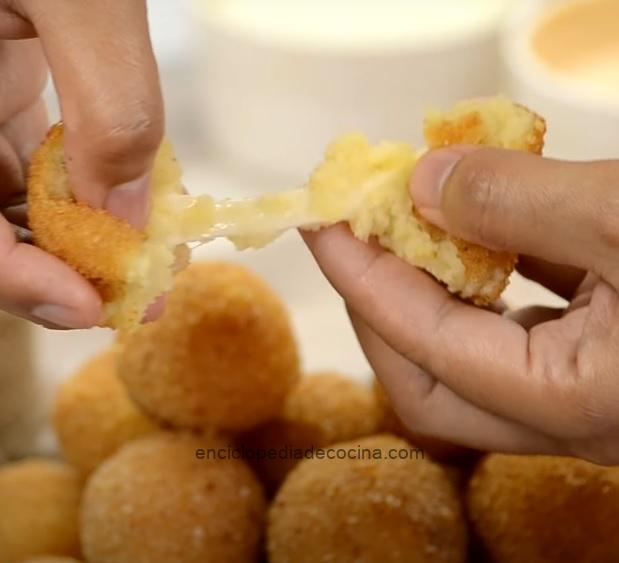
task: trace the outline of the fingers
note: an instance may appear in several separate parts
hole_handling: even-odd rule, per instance
[[[517,423],[502,418],[487,412],[466,401],[389,347],[359,316],[351,311],[351,319],[364,353],[393,401],[393,407],[403,422],[413,431],[477,449],[518,453],[560,453],[560,448],[554,441]]]
[[[8,119],[34,104],[39,98],[47,81],[47,65],[38,39],[20,41],[0,41],[0,98],[2,102],[0,106],[0,123],[4,123]]]
[[[148,215],[149,189],[149,173],[163,133],[163,107],[157,68],[149,36],[145,0],[53,0],[19,0],[18,5],[26,18],[33,22],[45,50],[59,95],[66,136],[65,141],[70,178],[77,198],[95,207],[103,207],[139,228],[143,227]]]
[[[562,407],[564,398],[573,387],[574,365],[571,350],[576,349],[582,322],[576,310],[570,317],[549,323],[544,330],[536,330],[531,335],[515,322],[491,312],[468,305],[456,299],[428,275],[381,249],[367,245],[354,238],[346,227],[340,225],[314,233],[305,233],[304,237],[324,273],[345,300],[390,347],[429,373],[463,399],[490,413],[540,429],[546,434],[558,436],[573,430],[576,419],[570,410]],[[549,406],[547,399],[551,393],[557,400]]]
[[[102,320],[101,301],[98,294],[91,285],[73,270],[56,258],[31,245],[17,243],[10,227],[4,220],[0,219],[0,293],[0,308],[51,328],[88,328],[96,325]]]
[[[582,163],[551,160],[520,152],[487,148],[455,147],[431,151],[421,158],[414,171],[411,183],[411,194],[420,213],[437,225],[460,237],[493,248],[514,251],[555,262],[607,274],[608,254],[615,253],[619,238],[619,161],[590,162]]]

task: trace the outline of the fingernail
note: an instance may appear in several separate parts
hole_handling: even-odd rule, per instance
[[[108,212],[117,217],[126,221],[132,226],[137,229],[143,229],[146,225],[150,209],[150,173],[136,180],[117,186],[110,191],[106,199],[104,207]]]
[[[44,304],[36,307],[31,311],[31,315],[45,323],[67,328],[83,328],[82,324],[77,316],[75,311],[69,308],[63,306],[52,304]]]
[[[442,195],[444,186],[451,173],[456,165],[464,155],[464,153],[453,149],[446,148],[428,152],[419,161],[413,171],[410,186],[410,193],[417,210],[422,216],[435,225],[443,228],[447,225],[441,209]]]

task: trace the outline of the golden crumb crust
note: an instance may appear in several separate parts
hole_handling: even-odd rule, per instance
[[[85,477],[108,457],[126,443],[156,430],[157,426],[154,421],[141,412],[129,398],[126,390],[117,373],[118,349],[112,348],[92,358],[71,377],[63,383],[58,392],[53,411],[53,424],[65,458]]]
[[[103,464],[91,477],[84,492],[81,514],[81,539],[86,560],[93,563],[257,563],[264,522],[266,506],[261,486],[248,466],[241,460],[198,457],[197,451],[225,448],[225,443],[214,438],[180,434],[160,433],[128,444]]]
[[[25,561],[22,563],[82,563],[76,559],[67,557],[43,556],[34,558]]]
[[[304,460],[291,472],[277,494],[269,513],[267,537],[269,561],[273,563],[314,563],[318,561],[361,561],[368,563],[462,563],[466,560],[467,534],[460,500],[454,487],[443,469],[432,461],[406,456],[412,447],[404,440],[388,435],[377,435],[365,438],[330,446],[331,451],[354,455],[358,458]],[[372,459],[359,452],[371,452]],[[386,459],[392,455],[400,459]]]
[[[255,455],[254,467],[268,491],[274,492],[300,459],[300,454],[307,455],[314,449],[338,442],[350,440],[373,434],[378,431],[378,406],[372,391],[368,386],[336,372],[321,372],[304,375],[285,399],[282,413],[242,438],[243,442]],[[258,452],[264,453],[276,449],[277,457],[273,460],[264,455],[258,458]]]
[[[469,517],[480,543],[492,560],[504,563],[556,563],[568,561],[591,563],[616,561],[619,550],[619,468],[603,467],[579,459],[542,456],[521,456],[493,454],[486,457],[478,467],[469,484],[467,498]]]
[[[214,428],[233,431],[247,430],[275,416],[280,412],[287,394],[297,381],[299,374],[299,359],[296,342],[287,312],[280,299],[263,280],[242,266],[223,262],[193,263],[177,277],[176,283],[169,296],[166,310],[158,321],[141,327],[125,337],[119,364],[119,373],[133,399],[153,416],[181,428]]]
[[[145,236],[125,222],[99,209],[95,209],[74,200],[68,181],[64,152],[62,123],[51,128],[45,141],[33,156],[29,172],[28,196],[29,223],[36,244],[48,252],[58,257],[87,278],[97,289],[105,302],[119,300],[124,294],[128,262],[137,256]]]
[[[429,149],[458,144],[472,144],[519,150],[535,154],[542,154],[546,124],[543,118],[523,106],[514,104],[506,98],[499,96],[492,99],[483,99],[460,102],[451,110],[445,113],[430,112],[424,123],[424,134]],[[505,287],[517,261],[517,254],[493,251],[451,236],[419,217],[435,242],[451,240],[458,247],[459,256],[466,270],[467,288],[462,295],[478,305],[487,305],[498,299]]]
[[[0,562],[5,563],[20,563],[28,558],[43,555],[53,555],[71,557],[79,557],[80,553],[78,533],[78,513],[81,491],[81,485],[76,471],[67,464],[53,460],[40,458],[32,458],[0,466]]]

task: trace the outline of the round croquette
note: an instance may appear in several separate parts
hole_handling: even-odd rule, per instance
[[[41,555],[79,556],[78,515],[80,496],[80,480],[75,470],[64,463],[54,460],[32,458],[0,466],[0,562],[5,563],[19,563],[30,557]]]
[[[279,414],[286,396],[299,377],[299,359],[295,340],[287,313],[279,298],[261,279],[241,266],[223,262],[195,263],[178,275],[176,284],[169,297],[165,312],[159,320],[140,328],[125,338],[119,364],[119,373],[134,400],[155,417],[181,428],[216,428],[226,431],[244,431]]]
[[[315,458],[302,461],[289,475],[277,494],[269,513],[268,534],[268,552],[271,563],[314,563],[318,561],[378,563],[464,563],[467,549],[467,532],[459,497],[441,465],[409,455],[412,447],[405,441],[390,435],[378,435],[333,446],[327,449],[342,459]]]
[[[96,356],[89,361],[61,386],[56,399],[53,416],[55,430],[65,457],[83,475],[87,475],[124,444],[139,437],[154,431],[157,427],[155,423],[141,411],[137,407],[129,398],[125,388],[117,373],[118,349],[114,347]]]
[[[478,466],[468,486],[467,499],[469,517],[477,537],[491,561],[506,563],[550,563],[570,561],[581,563],[593,563],[617,561],[619,550],[619,468],[603,467],[579,459],[542,456],[522,456],[493,454],[486,457]]]
[[[90,478],[85,490],[81,514],[81,539],[86,560],[91,563],[250,563],[258,559],[264,523],[265,503],[261,486],[249,467],[242,460],[222,459],[207,455],[210,449],[224,448],[224,443],[211,438],[180,434],[160,433],[129,443],[100,466]],[[204,449],[204,457],[197,453]]]
[[[286,398],[281,415],[250,432],[243,440],[251,453],[254,467],[269,491],[274,492],[289,472],[307,452],[337,442],[346,441],[376,433],[378,429],[378,407],[371,389],[367,386],[338,373],[321,372],[303,377]],[[269,452],[275,452],[276,456],[269,456]]]

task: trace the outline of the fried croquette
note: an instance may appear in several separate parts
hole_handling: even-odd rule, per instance
[[[8,464],[0,467],[0,562],[5,563],[19,563],[31,557],[42,555],[50,555],[71,557],[79,556],[78,515],[81,490],[78,476],[74,469],[64,463],[53,460],[32,458]]]
[[[81,515],[81,537],[84,554],[89,563],[250,563],[258,559],[266,506],[261,486],[248,466],[242,460],[208,457],[208,453],[224,446],[215,439],[179,434],[163,433],[146,437],[126,445],[93,473],[85,489]],[[200,450],[205,452],[204,459],[197,456]]]
[[[419,154],[405,143],[386,142],[373,147],[361,134],[344,135],[328,147],[324,160],[316,169],[304,188],[242,201],[225,200],[217,202],[207,196],[193,198],[182,194],[181,173],[169,144],[164,143],[156,160],[153,181],[153,208],[148,227],[142,233],[106,213],[75,202],[71,194],[64,158],[61,126],[56,126],[34,156],[28,184],[30,224],[37,244],[77,269],[97,287],[106,305],[106,321],[111,327],[132,328],[138,324],[147,305],[172,285],[173,247],[182,242],[197,241],[206,242],[217,237],[227,237],[240,248],[258,248],[274,240],[284,231],[291,228],[317,228],[347,220],[356,238],[366,241],[374,236],[382,246],[410,263],[431,273],[452,292],[481,305],[495,301],[505,287],[516,262],[515,254],[492,251],[453,237],[426,222],[416,214],[408,193],[408,183]],[[447,113],[432,112],[425,121],[424,131],[429,148],[459,143],[477,144],[541,153],[546,126],[542,117],[502,97],[461,102]]]
[[[390,435],[379,435],[331,446],[328,451],[333,451],[335,459],[317,458],[302,461],[289,475],[279,491],[270,509],[268,523],[268,552],[271,563],[314,563],[318,561],[380,563],[463,563],[466,557],[467,533],[460,500],[452,484],[442,468],[433,462],[411,456],[411,446],[403,440]]]
[[[154,431],[157,427],[156,423],[143,413],[129,398],[126,390],[117,373],[118,350],[114,347],[92,358],[61,386],[56,398],[53,414],[53,424],[65,458],[79,471],[82,476],[86,476],[124,444],[139,437]]]
[[[405,439],[411,443],[423,449],[429,455],[437,460],[450,462],[453,461],[459,461],[473,456],[473,451],[465,447],[440,439],[418,433],[406,427],[394,411],[388,396],[378,378],[374,378],[372,386],[379,412],[379,426],[380,430],[397,435]]]
[[[469,484],[467,496],[468,513],[476,535],[491,561],[499,563],[550,563],[572,561],[580,563],[595,563],[617,561],[619,550],[619,468],[603,467],[578,459],[541,456],[521,456],[493,454],[486,457],[478,467]]]
[[[299,360],[296,343],[287,313],[280,300],[264,281],[243,267],[227,262],[195,263],[178,275],[163,316],[156,322],[143,326],[125,337],[119,364],[119,373],[133,399],[156,418],[182,428],[217,428],[224,431],[245,431],[279,414],[287,394],[297,381],[299,374]]]
[[[60,123],[51,129],[45,141],[33,156],[28,178],[28,218],[35,242],[38,246],[63,260],[91,281],[100,294],[105,305],[105,324],[117,328],[131,328],[140,322],[147,307],[172,285],[174,264],[188,252],[186,248],[180,248],[159,236],[159,225],[165,221],[171,202],[167,199],[171,195],[182,197],[181,171],[170,143],[163,141],[153,168],[151,185],[152,197],[152,210],[150,222],[144,232],[138,231],[125,222],[105,212],[75,201],[67,175],[63,141],[63,127]]]
[[[253,465],[268,491],[274,492],[294,466],[312,450],[337,442],[346,441],[376,433],[378,429],[378,406],[371,390],[367,386],[339,373],[321,372],[303,377],[286,398],[281,415],[250,432],[242,440],[252,453]],[[276,456],[270,456],[268,452],[274,452]]]
[[[22,562],[25,563],[81,563],[81,562],[73,558],[64,557],[46,556],[38,557]]]

